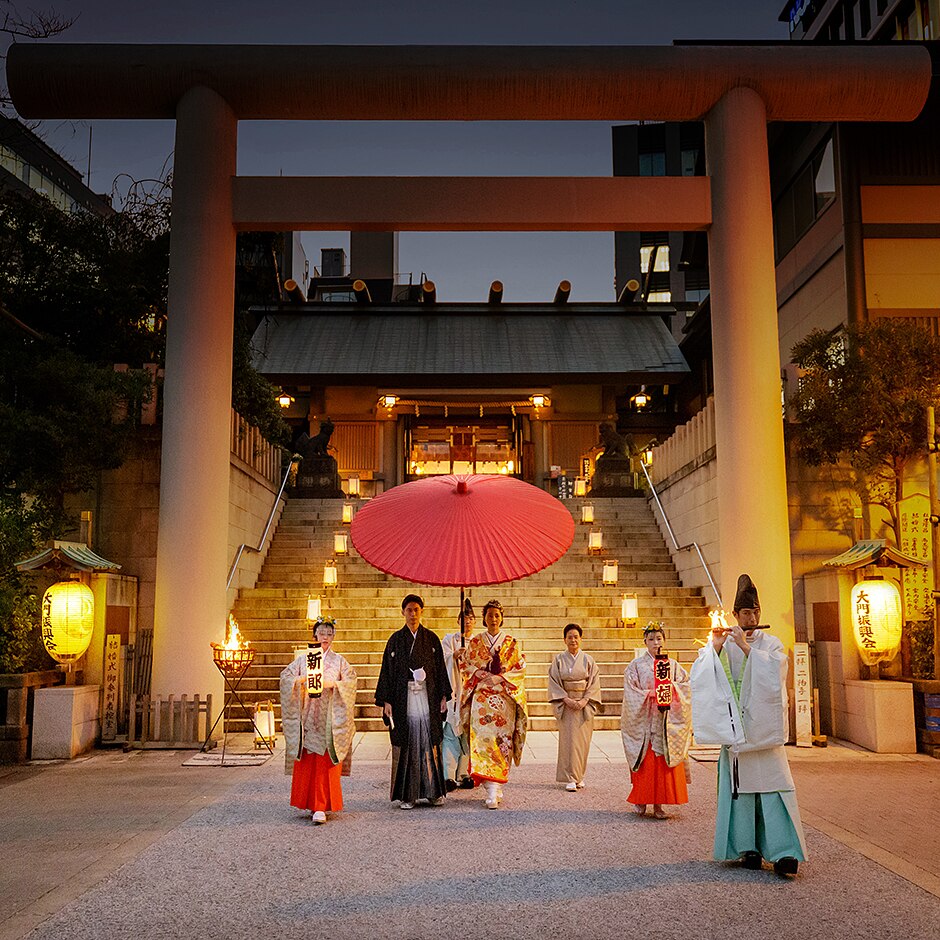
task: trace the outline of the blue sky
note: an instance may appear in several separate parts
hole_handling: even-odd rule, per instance
[[[69,0],[53,4],[58,13],[78,19],[57,41],[80,42],[318,43],[391,44],[669,44],[675,39],[787,39],[786,25],[777,21],[782,0],[743,0],[720,4],[680,0],[657,4],[627,0],[476,0],[472,2],[347,0],[343,3],[289,0],[274,4],[247,0],[201,2],[166,0],[158,4],[124,0]],[[610,125],[597,123],[468,123],[244,122],[239,127],[239,174],[336,175],[607,175],[611,174]],[[404,233],[400,238],[400,272],[426,273],[437,283],[441,301],[483,300],[493,278],[504,280],[506,300],[528,301],[550,299],[560,278],[572,280],[572,300],[607,300],[613,297],[613,237],[605,233]],[[136,179],[156,176],[173,152],[173,122],[94,121],[92,130],[91,187],[108,193],[122,172]],[[85,174],[88,167],[88,123],[47,122],[40,128],[47,140]],[[303,239],[311,265],[318,264],[320,247],[349,247],[345,233],[308,233]]]

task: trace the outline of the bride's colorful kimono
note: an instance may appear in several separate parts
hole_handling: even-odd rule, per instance
[[[494,659],[486,633],[474,635],[468,642],[460,663],[463,684],[460,717],[462,730],[469,730],[469,774],[477,781],[493,781],[501,784],[507,781],[512,760],[518,765],[521,760],[527,728],[527,706],[525,686],[525,658],[517,641],[512,636],[504,635],[498,647],[499,675],[490,671]]]

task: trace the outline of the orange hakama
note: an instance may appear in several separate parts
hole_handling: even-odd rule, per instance
[[[629,803],[636,805],[676,805],[688,803],[688,792],[684,765],[680,764],[670,768],[662,755],[655,754],[650,747],[646,753],[639,769],[631,772],[632,789],[627,799]]]
[[[313,754],[304,749],[300,758],[294,762],[291,787],[290,805],[300,809],[315,812],[337,812],[342,810],[343,806],[341,779],[342,764],[334,764],[328,754]]]

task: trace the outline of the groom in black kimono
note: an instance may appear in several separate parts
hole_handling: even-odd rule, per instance
[[[400,800],[400,809],[412,809],[419,799],[435,806],[443,804],[446,791],[442,755],[443,723],[452,690],[446,671],[441,642],[437,635],[420,624],[425,604],[420,596],[409,593],[401,602],[406,624],[390,637],[386,645],[375,695],[375,703],[383,709],[383,720],[389,728],[392,747],[391,800]]]

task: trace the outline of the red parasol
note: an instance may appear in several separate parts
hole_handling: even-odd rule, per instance
[[[365,505],[356,515],[351,526],[351,539],[358,553],[375,568],[404,580],[430,585],[462,587],[503,583],[534,574],[561,558],[573,541],[575,527],[571,514],[557,499],[539,488],[512,477],[493,475],[449,475],[428,478],[397,486]]]

